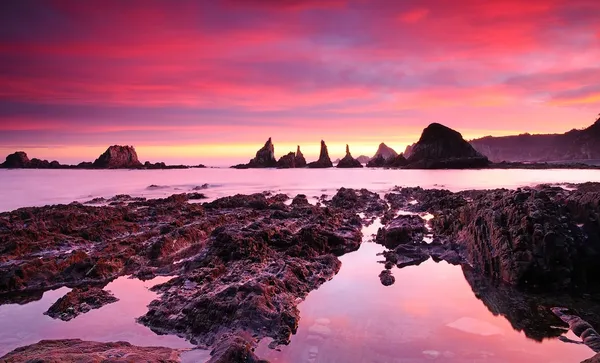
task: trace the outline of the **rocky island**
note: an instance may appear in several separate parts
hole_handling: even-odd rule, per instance
[[[184,169],[192,167],[195,168],[204,168],[205,166],[201,164],[193,166],[179,165],[167,165],[163,162],[151,163],[147,160],[143,165],[139,160],[136,152],[134,146],[128,146],[112,145],[93,162],[83,162],[76,165],[67,165],[61,164],[57,161],[48,162],[47,160],[42,160],[35,158],[30,160],[27,154],[21,150],[7,156],[5,162],[0,164],[0,168],[13,169]]]
[[[327,147],[324,141],[322,139],[321,142],[319,158],[317,161],[312,162],[307,165],[310,168],[329,168],[333,167],[333,164],[330,159]]]
[[[337,164],[336,168],[362,168],[363,166],[359,160],[353,158],[350,152],[349,147],[350,146],[346,145],[346,153],[345,157],[340,160]]]

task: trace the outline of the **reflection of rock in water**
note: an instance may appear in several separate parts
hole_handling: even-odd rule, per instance
[[[552,312],[551,308],[557,306],[566,306],[577,311],[580,316],[594,326],[599,326],[600,318],[600,306],[592,301],[568,296],[552,296],[528,294],[508,285],[496,282],[477,274],[468,267],[463,267],[463,273],[474,293],[494,315],[500,315],[507,319],[515,330],[524,332],[527,337],[537,341],[541,341],[546,338],[556,338],[565,333],[568,329],[567,325]]]

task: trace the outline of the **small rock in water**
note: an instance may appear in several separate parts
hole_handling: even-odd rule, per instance
[[[380,280],[382,284],[382,285],[387,286],[394,284],[395,280],[395,278],[392,274],[390,270],[383,270],[379,275]]]

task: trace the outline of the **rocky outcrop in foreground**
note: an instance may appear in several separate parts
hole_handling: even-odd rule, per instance
[[[277,161],[274,155],[274,146],[270,137],[263,147],[257,151],[255,158],[251,159],[248,164],[239,164],[232,167],[234,168],[240,169],[257,168],[268,168],[277,166]]]
[[[57,301],[44,313],[53,318],[68,321],[93,309],[98,309],[108,304],[113,303],[119,300],[109,292],[97,287],[83,287],[81,288],[75,288]]]
[[[420,169],[450,169],[483,168],[489,166],[489,159],[478,152],[467,142],[463,139],[461,134],[443,125],[434,122],[424,129],[420,139],[412,148],[410,155],[407,159],[408,163],[407,168]]]
[[[310,168],[329,168],[333,167],[333,164],[329,156],[327,147],[324,141],[322,139],[321,141],[321,146],[319,159],[317,161],[309,163],[307,166]]]
[[[353,158],[350,152],[349,147],[350,146],[346,145],[346,153],[345,157],[340,160],[337,165],[338,168],[362,168],[363,166],[359,161]]]
[[[18,348],[4,356],[0,358],[1,362],[14,363],[36,362],[39,363],[86,363],[109,362],[134,362],[157,363],[178,363],[181,351],[173,349],[161,347],[138,347],[126,342],[103,343],[97,342],[84,341],[77,339],[66,339],[62,340],[43,340],[38,343]]]
[[[111,169],[130,169],[141,168],[142,165],[133,146],[128,146],[112,145],[92,163],[94,168]]]

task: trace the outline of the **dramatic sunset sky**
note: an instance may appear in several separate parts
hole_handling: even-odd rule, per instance
[[[433,121],[455,128],[468,138],[490,135],[561,132],[590,125],[600,110],[600,0],[460,0],[378,0],[300,0],[98,1],[5,0],[0,3],[0,155],[23,149],[31,156],[69,162],[92,160],[110,144],[133,144],[142,160],[215,164],[248,160],[270,135],[274,140],[277,157],[300,145],[309,158],[316,155],[320,138],[327,141],[332,157],[341,156],[348,142],[354,155],[372,155],[382,140],[399,151],[418,139],[421,130]]]

